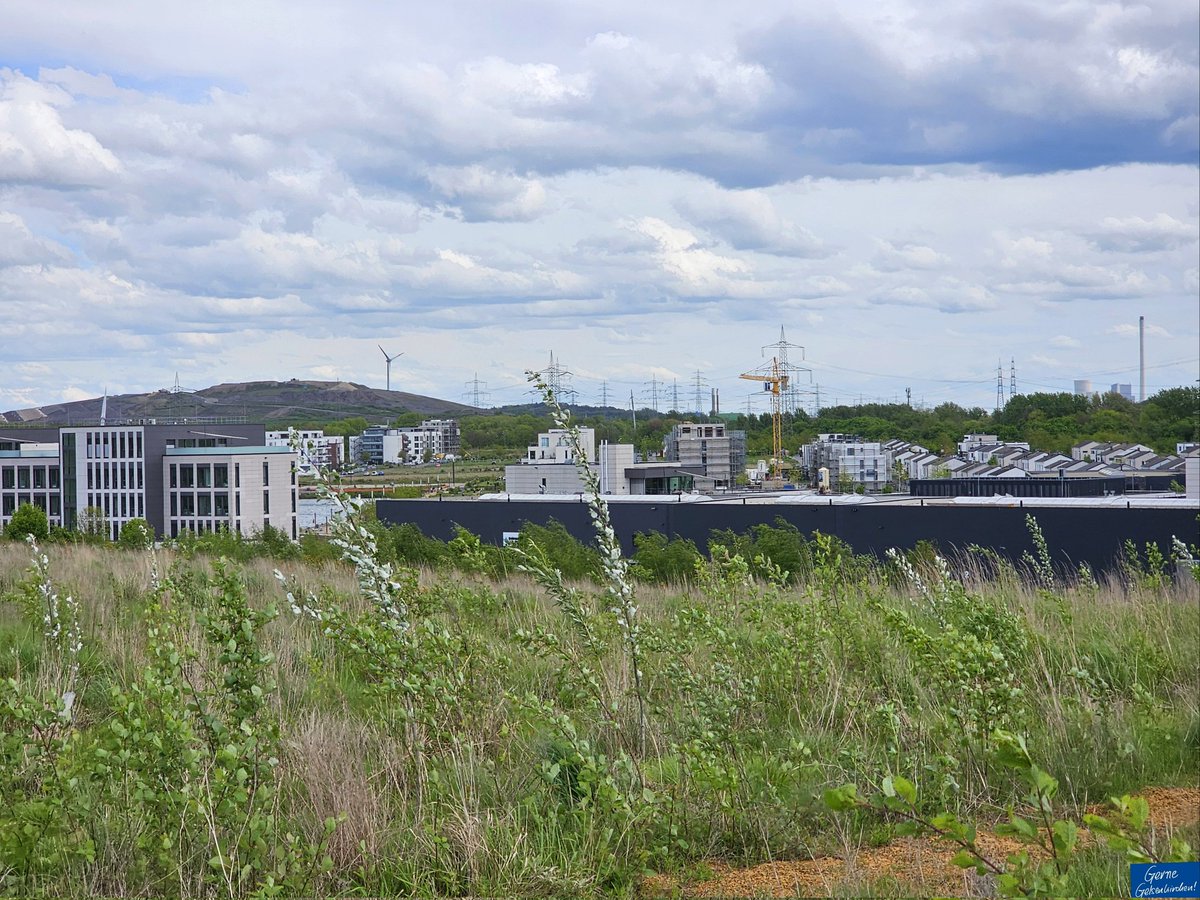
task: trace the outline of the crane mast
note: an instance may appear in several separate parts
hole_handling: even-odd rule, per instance
[[[750,372],[741,374],[738,378],[762,383],[764,392],[769,392],[771,397],[772,432],[773,438],[771,467],[770,471],[773,478],[779,478],[782,473],[783,456],[782,435],[782,408],[784,395],[789,385],[789,375],[777,356],[772,358],[769,363]]]

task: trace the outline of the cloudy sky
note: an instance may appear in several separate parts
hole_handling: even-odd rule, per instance
[[[1196,0],[820,4],[669,2],[217,2],[3,0],[0,28],[0,409],[121,392],[261,379],[342,379],[383,386],[381,344],[393,354],[392,387],[460,401],[476,376],[492,404],[527,400],[522,372],[559,358],[583,401],[647,402],[656,383],[662,408],[718,386],[724,409],[766,406],[739,374],[763,364],[763,346],[785,337],[803,351],[823,403],[912,397],[915,402],[993,406],[997,360],[1015,361],[1019,391],[1070,389],[1073,379],[1137,384],[1137,318],[1147,317],[1147,392],[1200,376],[1200,73]]]

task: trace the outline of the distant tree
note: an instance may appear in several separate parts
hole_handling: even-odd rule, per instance
[[[28,503],[23,503],[14,512],[4,532],[6,536],[13,540],[23,540],[30,535],[39,540],[45,540],[49,534],[49,524],[46,512],[39,507]]]

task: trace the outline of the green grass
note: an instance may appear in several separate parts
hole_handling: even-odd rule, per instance
[[[254,638],[273,658],[257,728],[278,728],[277,795],[268,842],[275,854],[288,831],[318,845],[326,816],[344,817],[326,846],[331,865],[308,888],[328,895],[631,896],[643,871],[697,871],[707,860],[754,861],[836,853],[889,840],[892,824],[878,813],[835,816],[819,801],[824,790],[848,782],[872,786],[890,772],[912,779],[930,813],[949,808],[968,820],[992,822],[1022,794],[1019,784],[989,761],[988,726],[999,723],[1025,734],[1035,761],[1060,780],[1059,813],[1077,817],[1085,807],[1146,786],[1195,785],[1200,777],[1200,699],[1196,679],[1195,586],[1064,588],[1049,596],[1010,579],[974,586],[950,615],[875,571],[846,585],[819,566],[808,581],[785,586],[715,575],[704,587],[638,587],[647,722],[644,752],[632,738],[638,730],[629,663],[599,587],[578,585],[598,642],[590,650],[556,604],[525,576],[496,581],[440,570],[423,572],[413,615],[448,639],[416,654],[409,701],[379,689],[389,669],[287,611],[268,559],[251,559],[240,572],[252,609],[278,604],[283,612]],[[39,740],[17,716],[0,711],[0,731],[10,757],[40,777],[0,778],[0,890],[16,894],[159,893],[199,896],[230,892],[211,879],[203,828],[191,837],[203,851],[186,860],[178,849],[175,881],[156,881],[130,850],[156,810],[154,798],[120,796],[83,765],[116,716],[112,692],[139,691],[156,643],[146,631],[151,590],[148,557],[102,547],[51,547],[51,571],[59,591],[79,598],[84,626],[75,736],[61,752],[57,769],[75,785],[63,796],[69,825],[35,861],[9,838],[34,817],[60,814],[30,807],[58,796],[28,756]],[[979,609],[993,609],[1012,637],[992,644],[1019,693],[990,718],[963,724],[973,685],[951,687],[881,613],[902,610],[917,629],[949,654],[938,616],[948,616],[956,634],[977,627]],[[52,702],[56,658],[15,599],[27,560],[25,547],[0,544],[0,677]],[[231,694],[221,646],[206,644],[199,624],[216,591],[207,560],[159,556],[161,571],[174,565],[181,592],[169,601],[198,657],[183,669],[212,704]],[[277,565],[352,614],[369,613],[350,570],[290,560]],[[1106,850],[1087,850],[1072,876],[1079,893],[1117,891],[1127,868]],[[461,679],[447,699],[438,693],[439,672]],[[86,838],[94,853],[66,853]],[[414,727],[413,708],[431,716]],[[903,891],[881,882],[879,896]],[[163,750],[166,771],[178,762]]]

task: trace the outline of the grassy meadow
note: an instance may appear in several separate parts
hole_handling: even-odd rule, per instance
[[[0,893],[22,896],[422,896],[629,897],[644,892],[650,873],[667,873],[685,884],[713,866],[852,855],[896,840],[908,821],[941,815],[986,828],[1028,807],[1021,769],[1004,763],[1006,734],[1024,736],[1030,759],[1058,782],[1048,806],[1054,817],[1076,820],[1098,803],[1151,786],[1196,785],[1200,777],[1200,630],[1196,585],[1133,564],[1110,580],[1017,569],[982,556],[949,565],[929,552],[869,561],[828,539],[809,540],[804,572],[789,572],[731,539],[684,568],[616,570],[604,560],[595,578],[567,579],[534,543],[498,572],[485,548],[463,534],[434,566],[406,567],[396,554],[413,541],[367,526],[348,536],[353,564],[314,553],[307,558],[224,560],[188,546],[149,553],[98,546],[48,546],[37,568],[23,542],[0,544]],[[1086,846],[1056,889],[1072,894],[1128,892],[1128,869],[1118,848]],[[853,892],[893,895],[903,887],[866,878]],[[894,802],[846,802],[846,784]],[[994,893],[998,882],[985,872],[978,893]]]

